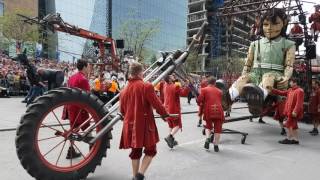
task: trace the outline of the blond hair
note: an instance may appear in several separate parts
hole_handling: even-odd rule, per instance
[[[130,64],[128,72],[129,76],[136,76],[143,71],[143,67],[141,63],[135,62],[134,62],[130,63]]]

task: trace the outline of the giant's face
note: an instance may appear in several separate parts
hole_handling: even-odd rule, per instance
[[[267,39],[272,39],[278,37],[281,33],[282,28],[284,27],[284,22],[279,18],[281,17],[277,17],[275,23],[273,23],[269,20],[267,20],[267,19],[263,21],[263,30],[265,37],[269,38]]]

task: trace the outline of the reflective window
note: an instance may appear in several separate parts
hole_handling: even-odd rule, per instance
[[[2,2],[0,2],[0,16],[3,16],[4,14],[4,3]]]

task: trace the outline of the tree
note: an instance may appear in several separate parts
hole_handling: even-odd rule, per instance
[[[201,70],[201,62],[202,58],[199,54],[198,56],[197,53],[198,52],[192,51],[188,56],[186,60],[186,66],[185,66],[187,70],[187,72],[200,72]]]
[[[152,55],[150,59],[150,64],[152,64],[157,61],[157,57],[156,54],[152,54]]]
[[[119,36],[125,41],[125,49],[133,51],[135,58],[136,58],[140,61],[144,60],[145,58],[144,54],[148,54],[147,46],[159,31],[160,29],[160,22],[157,20],[143,20],[136,18],[132,17],[134,18],[128,19],[121,24]]]
[[[226,73],[237,73],[235,74],[241,73],[245,62],[244,59],[237,56],[232,57],[228,62],[227,58],[225,56],[221,56],[221,57],[215,59],[211,59],[209,64],[208,67],[211,71],[217,70],[220,72],[215,72],[219,74]]]
[[[21,14],[27,16],[31,16],[32,12],[20,9],[13,10],[15,11],[5,13],[4,16],[0,17],[0,23],[1,31],[4,37],[10,40],[15,40],[21,43],[28,41],[33,42],[37,42],[39,38],[39,34],[38,27],[35,25],[31,25],[24,22],[22,20],[17,14]]]

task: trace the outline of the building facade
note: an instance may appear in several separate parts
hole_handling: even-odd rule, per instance
[[[185,0],[123,0],[117,0],[113,2],[113,15],[112,19],[113,23],[113,33],[115,38],[119,38],[119,30],[121,26],[121,23],[125,22],[133,15],[137,18],[144,20],[158,20],[160,27],[159,32],[153,40],[149,45],[149,48],[156,51],[163,50],[171,50],[175,49],[184,48],[186,45],[185,38],[186,40],[186,23],[187,1]]]
[[[248,48],[250,44],[249,35],[251,29],[251,25],[254,24],[256,13],[248,13],[244,15],[233,16],[232,20],[224,17],[217,17],[219,16],[214,14],[220,9],[224,7],[225,3],[223,0],[188,0],[188,11],[187,34],[187,41],[188,45],[192,40],[192,36],[197,32],[204,21],[209,21],[209,31],[201,56],[201,71],[206,71],[206,64],[210,64],[207,62],[213,60],[222,56],[230,56],[235,55],[241,57],[245,57],[247,53]],[[240,10],[250,10],[246,7],[244,7]]]
[[[75,25],[80,28],[86,29],[99,34],[105,35],[106,31],[106,0],[70,0],[66,1],[62,0],[44,0],[39,2],[39,17],[43,17],[50,13],[59,13],[64,21],[70,24]],[[51,33],[46,33],[45,35],[48,39],[48,43],[46,49],[48,57],[62,60],[67,61],[74,60],[81,57],[85,52],[89,54],[90,50],[89,46],[92,42],[80,37],[77,37],[66,33],[58,32],[53,34]]]
[[[163,1],[155,0],[112,0],[112,34],[114,39],[121,39],[119,30],[122,24],[132,17],[132,13],[134,13],[136,18],[143,20],[157,20],[160,24],[160,31],[146,47],[154,52],[164,50],[170,50],[184,48],[186,45],[186,23],[187,1],[183,0],[167,0]],[[108,35],[108,14],[109,4],[110,0],[70,0],[66,1],[62,0],[44,0],[39,2],[39,16],[42,17],[49,13],[60,13],[62,18],[64,21],[77,26],[97,33],[103,35]],[[69,61],[78,58],[87,53],[93,53],[91,46],[92,43],[85,39],[58,32],[59,33],[46,35],[50,38],[50,42],[47,47],[48,51],[48,56],[52,58],[57,58]]]

